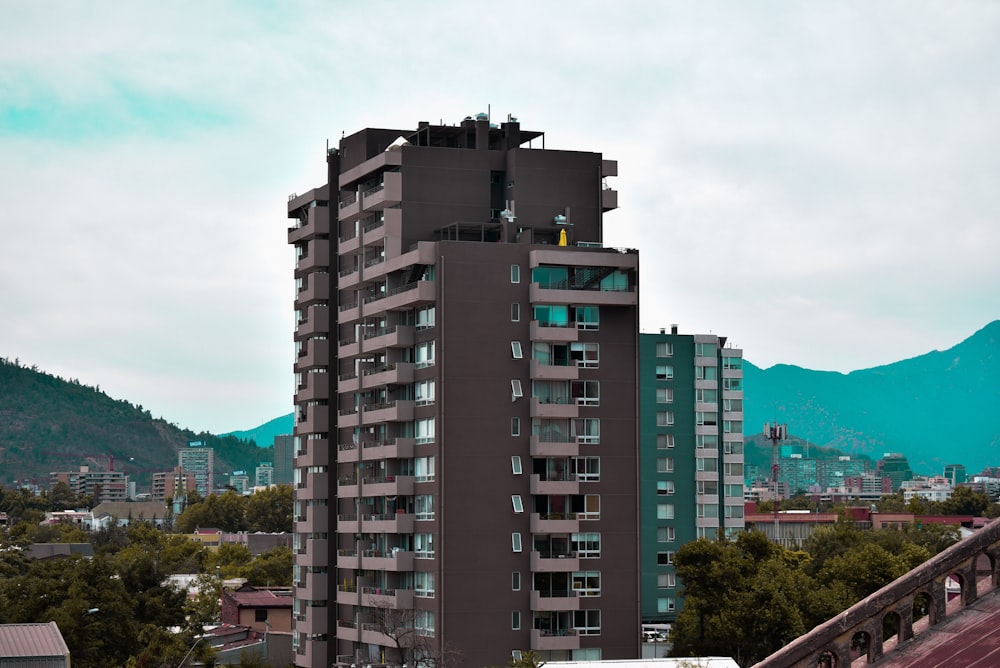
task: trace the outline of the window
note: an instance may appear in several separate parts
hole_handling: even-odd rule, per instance
[[[435,418],[422,418],[414,421],[414,430],[415,442],[419,444],[424,443],[433,443],[435,436]]]
[[[666,551],[664,552],[657,552],[657,565],[672,565],[674,561],[674,551]]]
[[[657,342],[655,349],[655,356],[660,358],[673,357],[673,344],[670,342]]]
[[[674,370],[672,365],[656,365],[655,369],[656,379],[659,380],[672,380],[674,376]]]
[[[718,402],[718,391],[715,389],[696,389],[696,394],[695,401],[699,403],[710,403],[714,404]]]
[[[723,378],[723,389],[730,391],[742,391],[742,378]]]
[[[575,457],[573,461],[573,465],[575,477],[580,482],[596,482],[600,480],[600,461],[599,457]]]
[[[727,462],[724,466],[724,475],[729,476],[737,476],[742,477],[744,473],[743,468],[743,463],[735,463]]]
[[[744,494],[743,484],[724,484],[724,496],[728,498],[743,498]]]
[[[716,426],[718,423],[718,416],[717,412],[707,411],[696,411],[695,416],[696,420],[695,421],[696,425],[709,426]]]
[[[664,543],[674,542],[676,538],[675,531],[675,527],[671,526],[657,527],[657,542]]]
[[[717,380],[717,368],[714,366],[695,366],[695,380]]]
[[[574,319],[577,328],[581,330],[599,330],[599,307],[595,305],[593,306],[578,306],[573,307]]]
[[[593,558],[600,558],[601,554],[601,536],[599,532],[589,532],[585,533],[575,533],[571,534],[571,550],[576,553],[578,557],[582,559]]]
[[[673,403],[674,399],[673,388],[656,388],[656,402],[662,404]]]
[[[723,369],[727,369],[734,370],[742,369],[742,358],[738,357],[728,356],[723,356],[722,361],[722,365]]]
[[[417,635],[433,637],[435,628],[435,615],[434,611],[428,610],[421,610],[419,609],[414,611],[413,625]]]
[[[520,283],[520,265],[516,264],[512,264],[510,267],[510,283],[515,284]]]
[[[665,481],[657,481],[657,494],[661,496],[667,496],[675,494],[675,484],[673,480],[667,480]]]
[[[514,454],[511,458],[511,463],[512,473],[515,475],[522,475],[522,464],[520,456]]]
[[[716,357],[716,345],[713,343],[695,343],[695,355],[698,357]]]
[[[698,434],[696,437],[696,448],[709,448],[713,449],[718,447],[718,439],[717,435],[711,434]]]
[[[728,412],[743,412],[743,399],[728,399],[728,398],[723,401],[724,410]]]
[[[415,520],[434,520],[433,495],[428,494],[414,495]]]
[[[421,406],[430,405],[434,403],[435,399],[435,379],[429,379],[431,380],[417,381],[414,384],[414,390],[415,406]]]
[[[676,573],[664,573],[657,575],[657,584],[658,588],[676,588]]]
[[[600,520],[600,494],[588,494],[583,496],[583,511],[576,513],[579,520]]]
[[[518,571],[513,571],[511,583],[512,591],[520,591],[521,587],[521,573]]]
[[[427,456],[425,457],[416,457],[414,460],[414,468],[415,482],[430,482],[435,480],[435,456]]]
[[[718,496],[719,489],[718,485],[718,481],[697,481],[697,494],[702,495]]]
[[[723,423],[723,432],[733,434],[743,434],[743,421],[739,420],[725,420]]]
[[[434,558],[434,547],[433,534],[427,533],[414,533],[414,549],[416,558]]]
[[[255,616],[255,622],[263,622],[267,621],[268,617],[268,610],[265,608],[261,609],[259,608],[254,610]]]
[[[516,553],[522,552],[522,546],[521,535],[518,531],[511,534],[512,546],[512,551]]]
[[[436,319],[435,312],[435,307],[434,305],[417,309],[415,315],[415,329],[418,331],[434,327]]]
[[[521,627],[521,615],[520,611],[512,611],[511,616],[511,626],[512,630],[519,630]]]
[[[601,585],[600,578],[600,572],[596,571],[578,571],[572,573],[572,588],[576,596],[583,597],[600,596]]]
[[[656,422],[657,426],[672,426],[674,423],[674,411],[656,411]]]
[[[511,322],[520,322],[520,303],[511,303]]]
[[[674,434],[658,434],[656,438],[657,440],[657,449],[670,449],[674,448],[675,443]]]
[[[599,365],[599,343],[573,342],[570,345],[570,359],[576,361],[577,366],[584,368],[597,368]]]
[[[434,576],[434,572],[420,572],[418,571],[413,573],[414,581],[414,594],[416,597],[429,598],[433,598],[435,593]]]
[[[738,519],[744,517],[744,510],[743,506],[731,505],[724,506],[725,514],[725,518],[730,519]]]
[[[511,417],[511,436],[520,436],[520,417]]]
[[[674,471],[674,457],[659,457],[656,461],[656,470],[660,473],[670,473]]]
[[[423,368],[435,365],[435,341],[421,342],[415,346],[414,357],[417,368]]]
[[[511,385],[512,401],[522,397],[523,393],[521,381],[518,379],[511,379]]]
[[[657,599],[657,612],[662,613],[671,612],[675,610],[675,601],[673,597],[662,597]]]
[[[600,403],[600,388],[599,381],[593,380],[578,380],[570,382],[570,394],[574,398],[577,405],[598,406]]]
[[[542,327],[568,327],[569,321],[569,306],[563,305],[537,304],[533,306],[533,319]]]
[[[600,610],[578,610],[573,612],[574,618],[574,627],[578,635],[600,635]]]
[[[513,359],[523,359],[523,355],[521,343],[520,341],[511,341],[511,347],[512,355]]]
[[[524,511],[522,500],[520,495],[512,495],[511,500],[514,513],[523,513],[523,509]]]
[[[600,442],[600,422],[599,418],[576,418],[571,421],[572,432],[571,435],[577,438],[578,443],[583,444],[595,444]]]
[[[700,503],[696,505],[696,515],[700,518],[718,518],[719,514],[719,508],[718,504],[704,504]]]
[[[661,520],[670,519],[674,519],[674,505],[662,503],[656,505],[657,515],[657,519]]]
[[[700,457],[696,457],[696,471],[714,472],[718,471],[718,458]]]
[[[724,454],[740,455],[744,454],[744,445],[742,441],[725,441],[723,445],[723,450]]]

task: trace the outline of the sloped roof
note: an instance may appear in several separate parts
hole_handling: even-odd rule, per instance
[[[32,558],[37,559],[47,559],[55,557],[65,557],[75,553],[89,558],[94,556],[94,549],[92,543],[33,543],[27,547],[27,555]]]
[[[15,658],[68,657],[69,650],[55,622],[46,623],[8,624],[0,625],[0,658]]]
[[[277,595],[273,592],[265,589],[263,590],[252,589],[248,587],[241,587],[241,589],[234,591],[224,593],[235,601],[238,607],[245,608],[291,608],[293,604],[293,598],[288,591]]]
[[[149,501],[147,502],[103,502],[94,507],[92,511],[94,517],[109,515],[121,519],[130,517],[134,520],[144,519],[148,520],[165,518],[168,513],[167,507],[163,502]]]

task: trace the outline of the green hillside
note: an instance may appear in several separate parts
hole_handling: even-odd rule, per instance
[[[182,429],[161,419],[155,419],[143,407],[109,397],[97,387],[88,387],[75,380],[66,380],[23,365],[19,361],[0,358],[0,484],[11,485],[15,480],[47,483],[50,471],[71,471],[84,464],[99,470],[107,470],[113,455],[115,470],[123,470],[141,484],[148,484],[153,470],[169,470],[177,465],[177,451],[192,440],[200,440],[215,449],[216,471],[223,472],[239,469],[251,470],[261,459],[271,460],[269,451],[263,458],[255,443]]]
[[[980,472],[984,467],[1000,465],[1000,321],[994,321],[961,343],[945,351],[937,351],[891,364],[846,374],[811,370],[780,364],[765,370],[745,363],[745,414],[747,435],[757,432],[766,421],[786,422],[792,435],[820,445],[836,448],[855,455],[866,454],[877,460],[886,452],[903,452],[916,473],[940,474],[947,463],[963,463],[970,472]]]

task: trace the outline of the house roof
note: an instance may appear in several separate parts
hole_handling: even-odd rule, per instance
[[[166,518],[168,510],[165,504],[161,502],[148,501],[150,502],[103,502],[94,507],[92,511],[94,517],[99,517],[109,515],[119,519],[131,518],[135,520],[144,519],[149,520]]]
[[[94,549],[92,543],[34,543],[26,547],[27,554],[30,558],[39,559],[47,559],[55,557],[65,557],[75,553],[89,558],[94,556]]]
[[[238,590],[224,593],[233,600],[237,606],[243,608],[291,608],[293,604],[293,598],[288,591],[276,593],[267,589],[259,590],[245,586]]]
[[[17,658],[66,657],[70,654],[68,648],[55,622],[42,623],[10,624],[0,625],[0,657],[7,658]]]

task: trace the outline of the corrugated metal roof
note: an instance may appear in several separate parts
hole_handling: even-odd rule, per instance
[[[12,624],[0,625],[0,657],[6,658],[29,657],[66,657],[70,654],[68,648],[55,622],[46,623]]]

